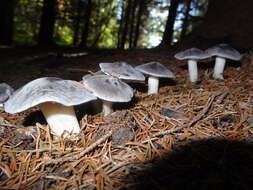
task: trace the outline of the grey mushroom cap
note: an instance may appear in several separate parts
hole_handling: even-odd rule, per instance
[[[12,87],[5,83],[0,83],[0,103],[3,103],[8,100],[9,96],[10,97],[14,90]]]
[[[236,50],[227,44],[219,44],[217,45],[207,49],[206,51],[209,55],[214,56],[222,57],[225,58],[237,61],[241,59],[241,54]]]
[[[184,51],[182,51],[174,55],[176,56],[173,56],[177,59],[182,60],[189,59],[194,60],[205,59],[211,56],[206,52],[200,49],[196,48],[191,48],[189,49],[188,49]]]
[[[86,90],[80,83],[80,86],[77,82],[69,80],[64,80],[59,78],[51,77],[42,78],[36,79],[28,83],[14,92],[12,96],[4,104],[4,110],[9,113],[13,114],[18,113],[45,102],[53,102],[61,104],[65,106],[70,106],[77,105],[93,100],[97,98]]]
[[[129,64],[125,62],[120,62],[116,63],[100,63],[99,65],[102,71],[107,74],[118,78],[121,79],[128,80],[141,81],[145,81],[145,79],[144,75]]]
[[[133,96],[133,89],[127,84],[121,81],[117,78],[109,76],[101,77],[100,77],[93,76],[88,79],[83,81],[84,86],[91,91],[94,95],[103,100],[109,101],[112,102],[126,102],[130,101]]]
[[[143,64],[135,67],[135,69],[136,69],[141,72],[147,75],[148,75],[160,78],[175,78],[175,75],[171,72],[173,71],[171,71],[165,67],[165,66],[158,62],[148,62],[150,63]]]

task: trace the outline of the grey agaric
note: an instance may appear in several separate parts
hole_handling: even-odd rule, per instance
[[[55,135],[60,136],[65,132],[72,133],[80,133],[80,128],[73,107],[74,105],[78,105],[92,100],[97,99],[97,98],[86,90],[81,84],[79,85],[74,81],[68,80],[64,80],[59,78],[51,77],[46,77],[34,80],[28,83],[14,92],[10,98],[4,103],[4,108],[5,112],[13,114],[21,112],[38,105],[44,115],[47,122],[51,130]]]
[[[133,96],[133,89],[127,84],[119,80],[118,78],[110,76],[105,76],[103,77],[94,75],[90,77],[86,78],[82,81],[84,86],[96,96],[103,101],[102,112],[104,116],[105,116],[113,112],[113,107],[112,109],[113,102],[129,102]]]
[[[232,60],[239,61],[241,58],[241,56],[239,52],[227,44],[221,44],[217,45],[207,49],[206,52],[211,56],[216,56],[215,60],[215,64],[214,68],[213,77],[216,79],[224,80],[223,73],[225,67],[226,59],[230,59]]]
[[[181,60],[187,60],[188,66],[189,80],[194,83],[198,81],[198,73],[197,60],[204,59],[210,57],[210,55],[204,51],[200,49],[196,48],[191,48],[180,52],[176,54],[175,53],[175,58]]]
[[[135,67],[137,70],[148,76],[148,95],[155,94],[159,93],[158,92],[159,84],[159,78],[175,78],[175,76],[170,70],[160,63],[158,62],[149,62]]]

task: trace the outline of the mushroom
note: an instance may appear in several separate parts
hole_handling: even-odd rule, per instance
[[[89,78],[84,79],[83,81],[83,85],[96,96],[102,100],[103,101],[102,110],[102,114],[105,116],[113,112],[113,102],[129,102],[133,96],[133,89],[127,84],[114,77],[110,76],[98,77],[94,75]]]
[[[148,62],[150,63],[143,64],[136,67],[135,66],[136,70],[137,70],[147,75],[148,75],[148,95],[155,94],[159,93],[158,92],[159,84],[159,78],[175,78],[175,75],[168,69],[165,66],[158,62]]]
[[[59,79],[61,78],[49,77],[45,77],[34,80],[28,83],[14,92],[12,96],[4,103],[4,108],[5,112],[13,114],[21,112],[30,108],[34,106],[38,105],[42,112],[51,130],[55,135],[59,136],[63,135],[65,131],[69,133],[79,133],[80,129],[79,124],[76,117],[73,106],[87,102],[96,99],[96,97],[87,91],[82,85],[74,81]]]
[[[7,101],[13,92],[14,90],[12,87],[5,83],[0,83],[0,107],[3,107],[3,103]]]
[[[226,59],[230,59],[232,60],[239,61],[241,58],[241,56],[239,52],[227,44],[220,44],[213,47],[207,49],[206,52],[212,56],[216,56],[214,69],[213,78],[217,79],[224,80],[223,73],[226,61]]]
[[[186,59],[188,63],[188,67],[189,77],[190,81],[194,83],[198,81],[198,75],[197,60],[202,59],[204,59],[210,57],[210,55],[204,51],[197,48],[191,48],[184,51],[180,52],[176,54],[175,53],[175,58],[180,60],[184,60]]]
[[[99,65],[101,69],[101,71],[107,74],[118,78],[121,79],[129,81],[145,81],[145,79],[144,75],[129,64],[125,62],[118,62],[114,63],[100,63]]]

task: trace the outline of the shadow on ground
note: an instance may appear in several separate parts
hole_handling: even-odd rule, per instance
[[[249,143],[214,139],[199,141],[192,142],[180,147],[175,148],[175,150],[162,158],[144,166],[150,165],[146,168],[138,169],[131,169],[129,174],[123,181],[122,189],[129,189],[133,190],[146,189],[159,190],[163,189],[178,190],[192,189],[211,190],[221,190],[225,189],[236,190],[234,189],[247,190],[252,189],[253,185],[253,145]]]

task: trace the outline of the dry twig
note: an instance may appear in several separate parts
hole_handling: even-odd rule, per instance
[[[86,154],[94,149],[100,144],[107,140],[112,134],[112,131],[109,132],[105,135],[92,144],[83,151],[78,154],[71,156],[61,158],[53,160],[45,161],[43,163],[44,165],[53,164],[57,164],[69,161],[77,160],[84,156]]]

